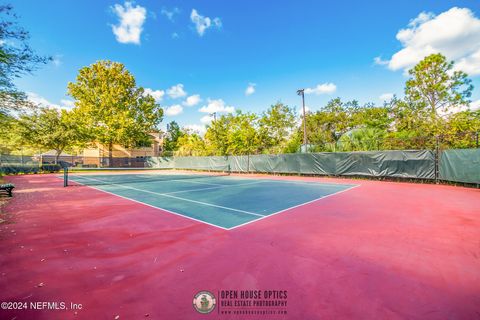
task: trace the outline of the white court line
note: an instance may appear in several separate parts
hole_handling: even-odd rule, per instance
[[[331,196],[336,195],[343,192],[348,191],[352,189],[361,186],[359,185],[353,185],[352,187],[333,193],[326,195],[310,201],[290,207],[276,212],[269,215],[266,215],[260,218],[229,228],[226,230],[230,230],[238,228],[249,224],[253,222],[256,222],[263,219],[268,218],[274,215],[276,215],[295,208],[312,203],[319,200],[324,199]]]
[[[265,181],[272,182],[276,182],[288,184],[301,184],[313,186],[359,186],[355,184],[346,183],[348,184],[346,184],[326,183],[313,181],[309,182],[311,181],[289,180],[281,180],[269,179],[265,179]]]
[[[156,180],[150,179],[152,180],[139,181],[139,183],[148,182],[156,182],[154,183],[168,182],[172,181],[183,182],[195,184],[209,185],[218,186],[223,186],[223,184],[215,183],[200,182],[196,181],[190,181],[193,179],[199,179],[200,177],[198,178],[188,178],[188,180],[186,179],[176,179],[160,180]],[[108,184],[112,184],[111,182],[100,180],[99,181],[105,182]]]
[[[261,217],[264,217],[264,215],[259,214],[247,211],[237,209],[221,206],[203,202],[174,196],[167,194],[158,194],[162,196],[163,196],[177,199],[194,203],[215,207],[224,209],[234,211],[248,214]],[[137,189],[140,191],[143,191],[139,189]]]
[[[172,181],[185,182],[195,184],[211,185],[216,186],[224,186],[223,184],[215,183],[210,183],[194,181],[190,181],[193,179],[200,179],[198,178],[189,178],[187,179],[177,179],[165,180],[161,180],[162,182],[165,181],[165,182]],[[156,182],[158,181],[153,181]]]
[[[255,213],[247,211],[231,208],[217,205],[199,201],[178,197],[164,193],[160,193],[136,188],[114,183],[107,183],[110,185],[114,185],[122,188],[134,190],[146,193],[162,196],[176,199],[194,203],[200,204],[208,206],[215,207],[227,210],[243,213],[256,216],[262,217],[265,215],[262,215]],[[93,178],[90,178],[84,177],[85,179],[90,180],[104,182],[104,181]]]
[[[86,185],[80,182],[72,180],[74,181],[74,182],[79,184],[96,190],[102,192],[118,197],[144,205],[150,207],[164,211],[174,215],[180,216],[191,220],[209,225],[223,230],[227,230],[228,231],[230,229],[217,225],[201,220],[179,213],[160,207],[148,204],[148,203],[143,202],[129,198],[120,195],[104,190],[88,185]]]
[[[345,192],[362,185],[353,185],[352,187],[324,196],[318,198],[313,200],[290,207],[276,212],[269,215],[261,216],[260,218],[249,221],[245,223],[234,226],[235,227],[228,228],[217,225],[201,220],[179,213],[165,209],[164,208],[152,205],[136,200],[119,195],[111,192],[78,182],[74,180],[72,180],[76,183],[89,187],[93,189],[113,195],[125,199],[141,204],[154,208],[162,210],[169,213],[202,223],[225,230],[229,231],[249,224],[287,211],[305,205],[315,202],[319,200]],[[149,191],[143,190],[139,190],[145,192],[155,193]],[[278,181],[276,180],[268,180],[271,181]],[[95,178],[91,180],[96,180]]]
[[[263,183],[265,181],[255,181],[257,182],[244,183],[232,185],[225,185],[213,187],[203,188],[193,189],[183,190],[181,191],[169,192],[163,194],[168,195],[180,193],[191,192],[207,190],[222,188],[233,187],[248,185]]]
[[[211,183],[195,181],[190,181],[194,179],[204,178],[206,177],[197,177],[199,178],[178,179],[158,180],[143,178],[143,180],[138,182],[139,183],[148,183],[153,182],[158,183],[174,181],[190,183],[195,184],[209,185],[218,186],[224,186],[224,184],[216,183]],[[74,179],[77,178],[86,178],[88,179],[86,175],[75,175],[71,177]],[[107,184],[114,184],[113,182],[105,181],[106,180],[95,179],[95,180],[106,183]],[[214,177],[220,177],[218,176],[211,176]],[[89,179],[93,179],[95,178],[91,178]]]

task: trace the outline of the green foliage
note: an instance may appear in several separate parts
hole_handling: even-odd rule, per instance
[[[171,121],[167,126],[167,130],[165,140],[165,151],[174,151],[178,150],[178,141],[180,137],[182,137],[183,133],[176,121]]]
[[[262,149],[268,153],[281,153],[287,146],[288,142],[288,138],[295,129],[296,122],[295,120],[296,116],[294,110],[280,102],[275,103],[277,104],[271,106],[267,111],[263,112],[261,117],[258,122],[258,133],[261,145],[256,149]]]
[[[223,115],[209,126],[205,135],[207,149],[207,153],[213,155],[226,155],[231,154],[240,155],[252,153],[257,153],[260,147],[260,137],[257,129],[258,127],[258,117],[252,113],[244,113],[238,111],[234,114]]]
[[[16,121],[15,130],[23,145],[47,149],[54,149],[57,153],[57,158],[67,147],[72,146],[84,140],[84,138],[75,121],[72,120],[71,113],[65,110],[59,110],[47,108],[43,108],[30,115],[23,115]]]
[[[222,116],[218,118],[209,125],[206,132],[204,137],[205,141],[206,149],[206,153],[209,155],[227,155],[228,144],[227,139],[229,127],[229,122],[231,121],[232,115],[228,115],[226,116]]]
[[[406,82],[405,93],[405,99],[411,107],[419,112],[428,112],[431,118],[430,121],[435,121],[439,114],[449,112],[453,107],[464,106],[468,105],[470,101],[468,99],[471,95],[473,88],[471,81],[463,71],[454,71],[454,62],[448,62],[443,54],[433,54],[426,57],[413,68],[409,72],[411,78]]]
[[[75,82],[68,84],[68,92],[75,100],[74,114],[79,124],[90,137],[91,141],[96,141],[109,146],[111,151],[112,144],[118,144],[128,147],[134,147],[147,144],[150,139],[149,132],[154,131],[162,119],[163,111],[151,95],[146,95],[143,88],[137,87],[133,75],[120,63],[108,61],[99,61],[92,65],[81,69]]]
[[[196,133],[189,133],[187,132],[183,134],[178,138],[178,149],[175,153],[175,155],[180,156],[201,156],[206,155],[205,144],[204,140]]]
[[[28,44],[29,33],[21,27],[17,25],[16,18],[11,5],[0,5],[0,40],[1,44],[0,49],[0,113],[6,114],[10,111],[32,106],[27,100],[25,93],[18,90],[14,83],[14,80],[25,74],[29,74],[39,66],[48,62],[51,58],[37,55]]]
[[[381,150],[383,146],[383,141],[386,135],[386,132],[377,128],[371,127],[367,128],[355,129],[343,135],[339,140],[337,147],[337,151],[364,151]]]
[[[391,109],[388,105],[381,107],[367,104],[361,108],[355,110],[352,115],[352,120],[353,126],[357,128],[361,127],[366,128],[376,129],[380,131],[385,131],[389,129],[393,121],[391,117]]]
[[[306,121],[308,140],[312,151],[344,151],[436,148],[438,140],[441,148],[455,148],[476,147],[475,132],[480,132],[480,111],[456,111],[466,109],[473,86],[465,73],[454,71],[453,63],[448,63],[443,55],[435,54],[425,58],[410,71],[411,78],[406,82],[405,99],[394,98],[382,106],[367,104],[361,105],[355,100],[345,102],[339,98],[331,99],[320,111],[306,113]],[[147,145],[151,142],[149,133],[156,129],[163,116],[163,111],[141,87],[137,87],[133,76],[118,62],[101,61],[81,69],[75,83],[69,83],[68,92],[75,100],[75,107],[72,112],[43,109],[30,115],[22,115],[17,119],[0,111],[0,142],[18,144],[22,142],[28,146],[62,150],[94,141],[107,145],[118,144],[128,147]],[[222,155],[240,155],[264,153],[298,153],[303,140],[303,123],[299,123],[295,110],[279,102],[261,114],[240,111],[220,116],[208,126],[204,136],[182,129],[174,120],[168,124],[164,147],[168,152],[184,156]]]
[[[347,132],[355,127],[355,119],[354,115],[359,108],[357,101],[343,102],[340,98],[336,98],[329,101],[324,108],[314,113],[308,113],[306,119],[307,135],[309,144],[320,145],[327,145],[336,144],[340,137]],[[299,129],[300,131],[302,129],[303,123]]]
[[[16,120],[15,118],[7,114],[0,113],[0,144],[2,148],[1,153],[4,154],[9,154],[14,147],[20,145],[18,137],[14,129],[14,125]]]
[[[301,134],[297,131],[290,136],[290,139],[287,140],[285,145],[282,150],[281,153],[295,153],[299,152],[300,149],[302,144],[302,138]]]
[[[480,132],[480,109],[475,111],[465,111],[456,113],[449,117],[447,124],[446,122],[441,142],[443,147],[448,148],[471,148],[477,146],[477,136]]]

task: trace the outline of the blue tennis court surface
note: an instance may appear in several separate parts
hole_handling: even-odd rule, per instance
[[[153,174],[91,174],[85,175],[70,175],[69,180],[83,185],[90,186],[109,193],[155,207],[179,215],[225,229],[231,229],[275,214],[349,189],[356,186],[349,184],[328,184],[312,182],[243,178],[235,176],[201,176],[176,174],[172,175],[164,174],[160,176]]]

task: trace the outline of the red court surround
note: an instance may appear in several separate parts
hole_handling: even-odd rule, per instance
[[[15,184],[14,197],[4,209],[8,214],[8,221],[0,224],[0,301],[62,301],[82,304],[83,308],[75,314],[73,310],[13,311],[0,310],[0,319],[112,319],[124,319],[480,319],[480,190],[449,186],[357,180],[286,177],[269,177],[276,179],[306,180],[362,184],[356,188],[230,231],[226,231],[86,187],[62,188],[62,180],[52,175],[9,176],[6,180]],[[214,293],[223,289],[288,290],[288,316],[220,316],[216,310],[206,315],[199,314],[192,307],[193,296],[199,291],[208,290]]]

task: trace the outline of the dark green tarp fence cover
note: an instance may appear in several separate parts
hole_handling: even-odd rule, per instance
[[[270,155],[234,156],[224,157],[220,156],[204,157],[165,157],[153,158],[149,160],[149,166],[156,168],[201,169],[221,170],[229,165],[230,171],[239,172],[286,173],[330,175],[388,177],[431,179],[435,179],[435,157],[433,152],[428,150],[413,150],[409,151],[382,151],[360,152],[317,153]]]
[[[439,171],[439,178],[443,180],[480,184],[480,149],[450,149],[442,152],[440,156]]]
[[[440,152],[439,159],[437,177],[435,175],[435,151],[426,150],[387,151],[312,153],[273,155],[230,156],[190,157],[152,157],[144,160],[147,167],[157,168],[200,169],[223,171],[229,169],[236,172],[282,173],[345,176],[395,177],[399,178],[438,179],[457,182],[480,184],[480,149],[452,149]],[[39,172],[42,168],[37,158],[28,156],[0,155],[0,174],[31,173]]]

